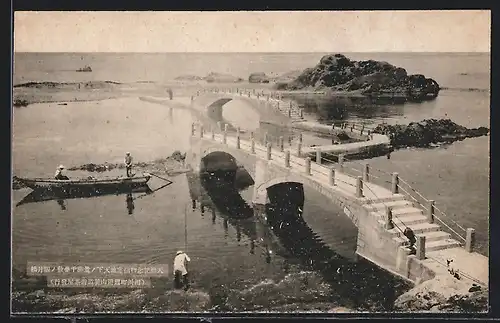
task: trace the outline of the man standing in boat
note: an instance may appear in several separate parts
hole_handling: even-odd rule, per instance
[[[131,154],[130,156],[130,152],[126,152],[125,160],[126,172],[127,177],[131,177],[132,161],[133,160]]]
[[[55,173],[55,179],[58,180],[69,180],[69,179],[65,174],[64,176],[63,171],[65,167],[63,165],[59,165],[59,166]]]

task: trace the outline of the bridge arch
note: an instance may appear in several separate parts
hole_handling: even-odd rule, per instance
[[[283,176],[275,177],[266,181],[256,185],[254,192],[254,199],[262,201],[264,200],[268,200],[268,196],[267,189],[279,184],[288,183],[299,183],[315,190],[333,202],[342,209],[344,213],[353,223],[357,228],[358,224],[358,213],[349,203],[349,202],[335,197],[335,193],[331,194],[331,193],[324,190],[318,189],[317,185],[314,185],[311,180],[307,180],[304,176],[290,172]]]

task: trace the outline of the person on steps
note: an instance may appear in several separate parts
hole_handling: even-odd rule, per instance
[[[130,152],[126,152],[125,160],[126,172],[127,177],[131,177],[132,161],[133,160],[131,154],[130,156]]]
[[[62,165],[59,165],[59,166],[55,173],[55,179],[58,180],[69,180],[69,178],[65,175],[63,174],[63,170],[66,168]]]
[[[177,290],[183,287],[186,292],[189,286],[187,267],[187,263],[191,261],[188,255],[182,251],[177,251],[176,255],[174,259],[174,286]]]
[[[409,240],[408,247],[410,250],[411,251],[410,254],[412,254],[416,253],[414,246],[416,242],[416,238],[414,233],[412,229],[408,227],[406,227],[403,233],[408,239]]]

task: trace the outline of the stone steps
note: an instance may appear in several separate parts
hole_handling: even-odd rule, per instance
[[[440,231],[440,226],[436,224],[422,223],[418,224],[415,224],[410,226],[410,227],[416,235],[423,234],[424,234],[428,232],[436,232]],[[398,231],[400,230],[396,228],[392,230],[391,231],[392,235],[398,236],[401,232],[402,235],[402,232]],[[401,230],[404,230],[403,224],[396,219],[394,222]],[[378,222],[385,225],[385,221],[380,221]]]
[[[430,252],[435,251],[452,248],[458,247],[461,245],[458,241],[454,239],[449,238],[447,239],[431,241],[426,241],[425,246],[426,252]]]
[[[394,217],[401,217],[417,215],[423,215],[423,211],[421,209],[411,206],[412,207],[397,208],[392,210],[392,213]]]
[[[385,213],[385,208],[386,206],[390,207],[394,210],[393,211],[399,208],[410,207],[408,206],[413,206],[413,204],[407,200],[403,199],[404,200],[400,200],[392,201],[384,203],[366,204],[363,206],[369,210],[378,211],[384,211]]]

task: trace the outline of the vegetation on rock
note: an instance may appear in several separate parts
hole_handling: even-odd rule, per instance
[[[321,90],[330,89],[336,92],[355,93],[367,96],[388,96],[405,97],[416,100],[432,99],[438,95],[440,89],[439,85],[435,80],[427,78],[423,75],[408,75],[404,68],[394,66],[386,62],[381,62],[372,60],[362,61],[353,61],[341,54],[323,56],[320,61],[315,67],[306,69],[294,80],[288,83],[282,83],[278,86],[284,90],[295,90],[306,89]]]
[[[467,138],[483,136],[489,134],[489,129],[485,127],[474,128],[470,129],[452,122],[450,119],[426,119],[419,122],[412,122],[407,125],[399,125],[379,124],[373,131],[374,133],[385,134],[390,137],[392,146],[396,148],[405,147],[428,147],[432,144],[447,143]]]

